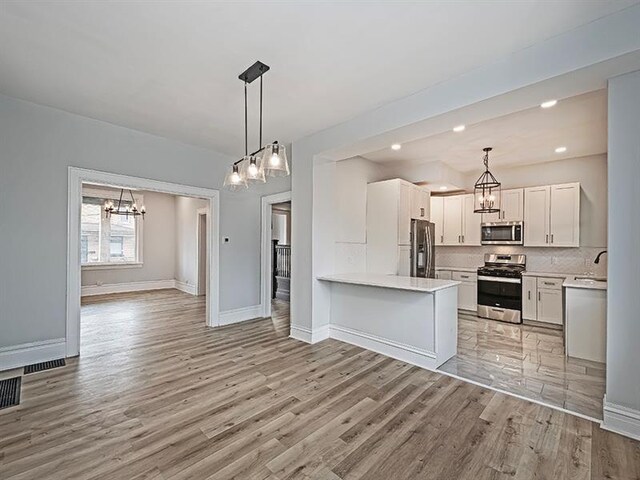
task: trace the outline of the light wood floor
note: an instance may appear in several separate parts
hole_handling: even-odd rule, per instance
[[[440,370],[490,386],[582,414],[595,419],[602,419],[603,399],[605,388],[605,364],[565,357],[562,331],[519,324],[512,324],[479,318],[475,315],[460,313],[458,327],[458,354],[443,365]]]
[[[285,303],[276,305],[274,317],[216,329],[204,327],[204,300],[173,290],[97,297],[83,301],[82,356],[61,369],[25,376],[21,406],[0,411],[0,479],[205,479],[429,479],[640,479],[640,443],[601,430],[595,423],[400,362],[331,339],[312,346],[289,338]]]

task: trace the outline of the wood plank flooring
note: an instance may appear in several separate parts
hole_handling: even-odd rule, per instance
[[[467,379],[582,414],[595,419],[602,419],[605,384],[605,364],[565,357],[562,331],[519,324],[512,324],[479,318],[473,314],[460,313],[458,325],[458,354],[442,366],[440,370]]]
[[[312,346],[289,338],[286,304],[274,305],[274,317],[215,329],[204,326],[204,299],[171,290],[86,298],[82,308],[82,355],[64,367],[24,377],[22,405],[0,411],[0,479],[321,479],[325,480],[354,479],[640,479],[640,443],[601,430],[595,423],[413,366],[331,339]]]

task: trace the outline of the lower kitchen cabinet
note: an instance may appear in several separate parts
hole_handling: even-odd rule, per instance
[[[477,275],[475,272],[471,272],[452,270],[440,270],[436,272],[436,278],[441,279],[458,281],[461,282],[458,288],[458,309],[464,310],[475,311],[477,310]]]
[[[452,271],[440,270],[436,272],[435,277],[436,279],[451,280],[452,278]]]
[[[563,279],[559,278],[555,278],[524,276],[522,285],[523,287],[522,298],[522,316],[524,320],[531,320],[552,325],[563,326],[563,294],[562,287]]]

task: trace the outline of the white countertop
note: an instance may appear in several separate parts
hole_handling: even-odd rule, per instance
[[[444,289],[456,286],[461,283],[457,281],[443,280],[429,278],[402,276],[368,273],[347,273],[322,276],[317,277],[318,280],[340,283],[379,287],[402,290],[431,293]]]
[[[455,271],[470,272],[474,273],[477,271],[477,267],[473,268],[467,267],[435,267],[435,270]]]
[[[607,290],[607,282],[605,278],[604,281],[598,281],[599,279],[603,279],[603,277],[596,277],[584,279],[585,278],[575,278],[578,277],[583,277],[587,275],[572,275],[567,277],[563,284],[563,287],[568,288],[575,288],[597,290]]]

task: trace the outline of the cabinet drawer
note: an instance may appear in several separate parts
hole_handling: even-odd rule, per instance
[[[562,290],[562,285],[565,279],[559,278],[538,277],[537,282],[538,289],[558,290]]]
[[[472,272],[468,272],[452,271],[452,280],[456,281],[469,282],[477,282],[477,273]]]

